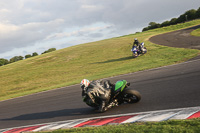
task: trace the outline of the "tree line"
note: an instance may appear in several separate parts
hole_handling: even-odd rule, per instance
[[[181,23],[192,20],[200,18],[200,6],[197,10],[193,9],[187,11],[183,14],[181,15],[177,18],[173,18],[169,21],[164,21],[164,22],[160,24],[155,22],[150,22],[148,27],[143,28],[142,32],[143,31],[145,31],[157,28],[166,27],[164,26],[174,25],[180,23]]]
[[[0,58],[0,66],[6,65],[20,60],[26,59],[31,57],[38,56],[38,53],[37,52],[33,52],[35,53],[25,55],[24,57],[22,56],[15,56],[13,57],[9,60],[2,58]],[[56,48],[51,48],[47,50],[40,54],[43,54],[51,52],[56,50]]]

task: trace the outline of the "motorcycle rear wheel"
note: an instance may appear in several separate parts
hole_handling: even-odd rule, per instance
[[[144,51],[142,51],[143,54],[147,53],[147,51],[146,47],[144,47]]]
[[[130,89],[126,89],[125,91],[124,89],[124,101],[128,103],[136,103],[140,101],[141,99],[141,95],[138,91]]]

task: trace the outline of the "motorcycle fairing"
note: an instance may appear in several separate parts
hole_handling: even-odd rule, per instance
[[[121,93],[124,89],[127,83],[127,81],[125,80],[119,80],[121,81],[117,81],[115,85],[115,91],[121,91]]]

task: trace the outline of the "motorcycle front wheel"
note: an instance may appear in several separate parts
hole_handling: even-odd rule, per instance
[[[139,56],[138,55],[137,53],[133,53],[133,57],[135,58]]]
[[[127,90],[124,90],[124,94],[123,98],[124,96],[124,101],[128,103],[136,103],[140,101],[141,99],[141,95],[138,91],[129,89],[125,89]]]

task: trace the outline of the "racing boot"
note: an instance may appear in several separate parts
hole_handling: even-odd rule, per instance
[[[104,102],[103,100],[99,108],[99,112],[105,112],[107,109],[105,100]]]

